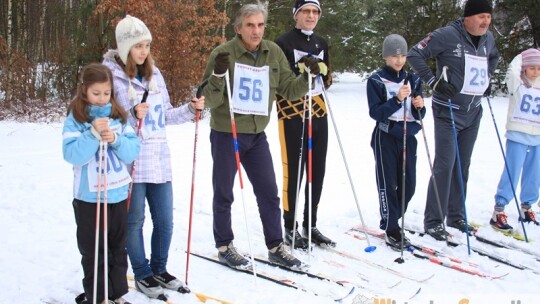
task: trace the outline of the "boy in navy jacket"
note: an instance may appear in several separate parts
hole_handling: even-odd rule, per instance
[[[384,39],[382,56],[386,62],[385,66],[370,76],[367,83],[367,91],[370,117],[377,121],[372,135],[371,144],[375,157],[377,186],[379,194],[380,211],[381,217],[380,228],[386,231],[385,238],[387,245],[394,249],[400,249],[403,237],[403,247],[411,246],[408,239],[404,237],[398,223],[415,191],[416,177],[416,156],[417,142],[414,136],[422,127],[416,120],[424,117],[425,113],[421,82],[418,76],[404,70],[404,66],[406,62],[407,44],[402,36],[395,34],[391,34]],[[403,160],[405,156],[405,176],[403,176]],[[404,185],[405,197],[401,197]],[[403,143],[406,137],[406,149]]]

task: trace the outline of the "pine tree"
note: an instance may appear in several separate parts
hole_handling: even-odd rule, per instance
[[[529,48],[538,48],[540,45],[540,1],[536,0],[500,0],[495,3],[494,22],[493,20],[498,49],[501,54],[501,59],[498,66],[499,73],[496,77],[495,81],[499,89],[506,91],[504,83],[504,78],[508,65],[515,56],[521,52]]]

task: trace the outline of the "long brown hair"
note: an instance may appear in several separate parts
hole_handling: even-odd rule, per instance
[[[78,84],[76,96],[71,102],[68,108],[68,114],[72,113],[76,121],[80,123],[91,122],[93,118],[89,116],[87,109],[89,105],[87,92],[89,87],[96,83],[110,83],[111,87],[111,91],[110,102],[112,106],[110,117],[114,119],[121,119],[122,124],[127,121],[127,114],[119,105],[114,96],[114,89],[112,71],[104,65],[100,63],[90,63],[82,69],[80,80]]]
[[[124,64],[117,54],[115,57],[116,62],[123,68],[124,72],[128,75],[129,79],[133,79],[135,76],[140,75],[149,82],[152,78],[153,72],[153,68],[154,62],[153,58],[149,52],[148,56],[142,65],[137,65],[129,52],[127,60],[127,64]]]

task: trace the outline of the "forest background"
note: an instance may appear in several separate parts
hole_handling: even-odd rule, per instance
[[[231,23],[240,5],[257,1],[216,0],[0,0],[0,120],[12,120],[38,122],[58,121],[65,116],[67,107],[74,93],[81,68],[91,62],[100,62],[106,50],[116,48],[114,33],[115,26],[127,13],[144,20],[153,35],[152,54],[165,77],[173,105],[184,103],[200,81],[210,50],[235,35]],[[463,0],[321,0],[323,14],[315,31],[330,43],[331,68],[334,73],[351,72],[367,75],[382,65],[381,50],[384,37],[391,33],[398,33],[405,37],[410,48],[429,33],[462,15]],[[540,43],[540,0],[493,0],[494,9],[492,27],[501,57],[497,72],[492,81],[496,92],[505,93],[504,75],[508,64],[515,55],[530,47],[538,47]],[[293,27],[292,8],[295,0],[261,1],[268,6],[269,16],[265,38],[271,40]]]

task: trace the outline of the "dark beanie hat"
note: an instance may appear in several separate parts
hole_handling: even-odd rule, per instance
[[[321,11],[321,7],[319,1],[317,0],[297,0],[293,8],[293,16],[294,18],[297,14],[304,6],[309,5],[313,5],[317,7],[319,11]]]
[[[475,15],[483,13],[487,13],[491,14],[493,9],[492,10],[491,1],[485,0],[468,0],[465,5],[464,10],[464,15],[462,16],[466,17]]]

